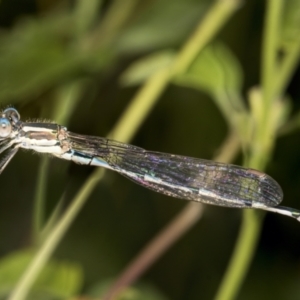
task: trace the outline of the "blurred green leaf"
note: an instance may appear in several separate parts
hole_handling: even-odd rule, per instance
[[[30,299],[61,299],[75,295],[81,287],[83,280],[83,274],[81,268],[76,264],[63,261],[52,261],[47,264],[34,285]],[[12,290],[27,266],[34,256],[34,252],[30,250],[25,250],[13,253],[5,257],[0,260],[0,299],[6,299],[8,293]]]
[[[123,86],[128,86],[142,83],[144,81],[150,76],[161,69],[168,66],[172,61],[175,55],[174,51],[168,50],[164,50],[166,51],[161,51],[142,58],[132,63],[124,72],[120,77],[120,81]]]
[[[133,286],[129,287],[123,291],[115,298],[113,299],[120,300],[142,300],[140,299],[147,300],[165,300],[169,299],[167,298],[156,288],[149,284],[144,283],[140,283]],[[107,280],[97,284],[89,290],[88,295],[94,297],[100,297],[104,296],[107,291],[112,284],[113,284],[113,280]]]
[[[299,40],[300,30],[300,0],[287,0],[289,1],[284,1],[284,7],[282,24],[281,41],[281,42],[285,47],[292,43]]]
[[[249,153],[257,151],[262,151],[265,149],[271,149],[275,146],[272,143],[272,139],[268,138],[265,138],[255,143],[255,137],[256,131],[262,128],[261,123],[270,132],[275,136],[278,131],[278,129],[284,125],[290,114],[291,108],[291,104],[288,98],[281,99],[279,98],[274,101],[270,107],[270,113],[269,117],[263,124],[264,117],[264,104],[262,91],[259,87],[255,87],[250,89],[248,94],[249,102],[249,113],[242,118],[238,119],[239,122],[237,128],[238,133],[244,149],[252,149],[244,152],[245,156],[245,164],[249,166],[250,160],[249,162],[250,157]]]
[[[214,95],[220,93],[228,93],[233,92],[239,94],[241,91],[243,79],[242,71],[239,63],[229,49],[223,43],[214,43],[205,48],[199,54],[197,58],[186,73],[178,76],[175,82],[185,85],[200,89]]]
[[[2,20],[9,18],[10,33],[0,33],[0,75],[1,79],[0,98],[10,102],[24,100],[33,96],[35,101],[26,105],[25,101],[19,104],[23,117],[52,116],[54,103],[61,108],[62,118],[66,117],[66,109],[70,112],[69,105],[76,105],[72,118],[72,128],[77,132],[101,135],[115,122],[136,89],[118,89],[115,81],[124,63],[122,57],[115,65],[110,62],[110,53],[133,50],[129,54],[131,59],[136,57],[136,52],[163,49],[173,49],[186,46],[182,42],[192,33],[195,20],[201,21],[203,3],[211,1],[185,0],[178,1],[156,0],[139,1],[133,12],[124,24],[131,27],[119,26],[103,27],[103,22],[106,18],[109,24],[120,24],[118,14],[112,22],[109,12],[114,1],[103,1],[103,11],[91,10],[91,3],[96,4],[97,0],[86,1],[80,0],[80,8],[71,0],[72,16],[45,16],[53,7],[26,11],[26,16],[38,16],[36,20],[13,23],[25,17],[14,1],[1,2]],[[182,203],[170,200],[172,204],[156,199],[159,195],[149,193],[116,176],[108,174],[103,185],[98,185],[94,198],[105,199],[105,201],[90,201],[70,235],[58,249],[60,257],[70,254],[83,264],[91,283],[117,271],[156,230],[171,218]],[[237,227],[236,211],[224,210],[214,218],[206,218],[205,223],[199,226],[172,250],[172,257],[163,263],[157,265],[148,275],[152,282],[159,282],[167,295],[184,295],[191,299],[210,299],[219,283],[218,276],[223,272],[224,264],[218,262],[227,260],[236,236],[231,230]],[[150,148],[162,146],[166,151],[209,157],[219,144],[225,133],[224,122],[219,120],[220,115],[201,93],[191,89],[171,86],[163,96],[163,101],[153,112],[152,119],[145,123],[138,142]],[[264,245],[270,248],[267,259],[260,259],[254,266],[241,290],[240,299],[288,299],[298,299],[299,289],[296,284],[299,279],[295,259],[286,259],[282,255],[293,249],[292,258],[298,253],[294,241],[297,237],[298,227],[290,232],[289,220],[282,218],[281,226],[293,239],[289,243],[280,243],[274,248],[271,241]],[[32,197],[32,180],[36,175],[36,157],[20,152],[1,178],[1,216],[2,250],[12,249],[22,237],[28,235],[28,220],[33,215],[24,200]],[[247,83],[259,82],[259,65],[261,26],[261,2],[258,6],[247,0],[227,27],[220,34],[220,38],[238,50],[248,77]],[[279,139],[275,162],[270,165],[270,172],[284,187],[286,205],[293,206],[299,194],[299,147],[295,135]],[[186,84],[207,92],[227,105],[233,120],[234,114],[228,100],[234,99],[236,90],[240,93],[240,84],[232,84],[239,89],[227,89],[230,74],[223,73],[223,61],[216,57],[211,66],[204,62],[208,69],[202,75],[201,70]],[[44,191],[48,198],[45,215],[49,215],[52,208],[69,181],[66,197],[76,193],[82,180],[91,169],[73,166],[65,173],[65,162],[52,159],[49,170],[50,187]],[[285,28],[283,33],[286,45],[298,37],[298,6],[282,12]],[[253,130],[265,127],[255,124],[253,116],[246,111],[247,115],[239,114],[235,128],[250,144],[253,140]],[[65,88],[87,74],[93,83],[84,86],[83,93],[76,95],[85,101],[77,104],[72,102],[76,88],[68,94]],[[285,73],[279,64],[285,61],[286,51],[280,51],[276,77],[287,78],[283,87],[287,86],[291,67]],[[35,288],[28,299],[54,299],[53,293]],[[103,37],[111,37],[110,49],[91,49],[90,45],[103,43]],[[98,84],[101,66],[105,66],[108,61],[111,65],[104,83]],[[203,275],[194,271],[196,266],[203,266],[202,270],[216,280],[196,280]],[[295,118],[282,129],[300,128],[300,113]],[[224,248],[221,254],[211,241],[211,236],[218,236],[217,242]],[[150,65],[140,73],[136,70],[137,80],[151,72]],[[207,82],[208,89],[204,89],[197,79],[208,75]],[[296,101],[298,90],[294,83],[289,89]],[[94,265],[100,255],[106,258],[101,263],[101,270]],[[63,7],[70,15],[70,1],[63,1]],[[257,257],[265,256],[266,248],[259,247]],[[106,27],[113,28],[118,41],[107,31]],[[278,118],[276,114],[269,117],[273,125]],[[174,276],[174,259],[180,276]],[[7,279],[15,274],[6,273],[0,280]],[[30,1],[38,6],[49,1]],[[273,222],[277,216],[268,216],[267,222]],[[297,1],[283,1],[287,7]],[[298,60],[294,60],[289,64],[296,68]],[[280,87],[278,95],[282,95],[285,89]],[[18,188],[12,188],[11,177]],[[207,227],[214,232],[206,235]],[[126,5],[120,4],[120,14]],[[290,282],[296,283],[291,292]],[[178,136],[186,142],[178,143]],[[266,227],[266,235],[273,233]],[[276,134],[272,134],[266,139],[273,139]],[[211,82],[216,74],[216,84]],[[0,261],[0,271],[5,269]],[[145,295],[141,294],[140,299],[146,299]],[[139,291],[138,287],[128,291]],[[192,122],[193,115],[198,123]],[[274,88],[279,84],[273,81]],[[22,274],[23,268],[16,273]],[[77,22],[73,19],[77,13]]]
[[[243,78],[243,74],[239,63],[235,57],[225,45],[219,42],[208,46],[200,52],[197,58],[185,74],[181,74],[174,79],[174,82],[181,85],[198,89],[206,92],[211,96],[229,124],[236,126],[236,121],[239,116],[245,112],[245,108],[241,93]]]
[[[84,40],[76,40],[76,23],[73,16],[59,14],[35,20],[31,19],[19,24],[14,31],[5,33],[0,36],[0,100],[12,101],[17,98],[25,98],[29,96],[38,94],[43,90],[53,85],[71,77],[78,76],[87,71],[93,71],[102,67],[109,62],[109,58],[112,53],[102,49],[95,49],[85,46]]]
[[[300,126],[300,114],[299,112],[281,128],[279,130],[279,134],[280,136],[285,135],[292,133],[297,130],[299,130]]]
[[[78,34],[82,34],[86,32],[92,26],[96,19],[98,15],[99,11],[99,7],[101,7],[103,1],[101,0],[88,0],[90,1],[82,0],[76,0],[76,5],[74,13],[75,14],[77,29]]]
[[[181,40],[185,38],[188,33],[199,20],[204,12],[205,5],[205,1],[187,0],[176,0],[174,1],[164,0],[153,1],[147,9],[141,12],[139,16],[131,26],[124,33],[119,39],[118,46],[119,50],[129,53],[139,52],[143,51],[156,49],[162,47],[178,44]]]
[[[279,128],[285,124],[290,114],[291,110],[291,101],[287,98],[283,100],[281,99],[277,99],[270,108],[271,110],[270,116],[264,126],[270,127],[269,131],[276,132]],[[264,110],[264,104],[262,100],[262,93],[260,88],[254,87],[249,92],[249,100],[251,117],[255,125],[258,126],[262,122]],[[249,139],[249,143],[251,143],[251,136]]]

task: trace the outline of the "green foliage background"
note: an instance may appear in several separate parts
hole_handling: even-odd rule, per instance
[[[227,157],[233,156],[234,163],[264,170],[279,182],[285,194],[284,206],[299,208],[300,184],[299,99],[300,93],[297,67],[300,50],[300,0],[251,1],[139,0],[15,1],[1,0],[0,5],[0,101],[2,107],[13,106],[18,109],[23,120],[52,120],[77,133],[115,138],[151,150],[211,159],[221,152]],[[99,299],[143,248],[182,210],[187,202],[151,192],[111,172],[96,171],[92,168],[20,151],[1,175],[0,194],[0,299],[52,299]],[[300,299],[300,223],[282,216],[251,211],[205,206],[202,217],[151,265],[143,269],[135,284],[120,294],[117,299],[244,299]],[[221,147],[230,137],[234,139],[234,149]],[[236,241],[241,247],[235,248]]]

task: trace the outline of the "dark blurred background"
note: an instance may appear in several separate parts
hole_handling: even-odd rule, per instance
[[[72,31],[72,23],[66,16],[77,6],[75,1],[1,0],[0,7],[1,43],[0,72],[0,100],[3,107],[11,104],[20,112],[22,119],[53,119],[58,107],[69,108],[62,104],[64,87],[79,82],[81,91],[76,95],[76,102],[66,125],[72,132],[106,137],[141,85],[124,85],[120,84],[120,77],[132,62],[156,51],[166,49],[179,49],[210,5],[211,1],[182,0],[170,1],[138,1],[124,30],[117,33],[112,41],[106,35],[95,52],[77,45],[74,35],[88,35],[84,30]],[[150,239],[154,236],[186,205],[185,201],[163,196],[143,188],[112,172],[107,172],[70,229],[55,253],[55,259],[77,263],[82,269],[84,280],[80,293],[84,294],[107,279],[116,277]],[[241,210],[206,206],[203,218],[165,254],[158,260],[140,280],[153,286],[168,299],[212,299],[219,285],[233,250],[241,219]],[[217,152],[228,131],[226,123],[214,102],[205,91],[181,86],[171,82],[130,143],[151,150],[211,159]],[[300,299],[300,224],[290,218],[268,213],[265,218],[259,244],[250,269],[237,299]],[[3,258],[17,250],[31,246],[32,241],[32,229],[33,205],[41,156],[24,151],[20,151],[1,175],[0,194],[0,253]],[[240,63],[244,76],[242,90],[245,96],[249,88],[259,84],[262,31],[265,5],[264,1],[244,1],[242,6],[222,29],[217,38],[227,46]],[[276,179],[283,188],[285,206],[300,208],[300,152],[299,131],[295,131],[277,139],[273,157],[266,172]],[[64,191],[66,206],[92,171],[92,167],[80,166],[53,157],[49,166],[46,194],[46,216],[50,214]],[[292,103],[292,114],[296,114],[299,109],[299,70],[297,70],[287,90]],[[102,1],[91,28],[104,16],[111,5],[111,1]],[[241,164],[242,158],[240,154],[234,163]],[[85,51],[92,51],[87,56]]]

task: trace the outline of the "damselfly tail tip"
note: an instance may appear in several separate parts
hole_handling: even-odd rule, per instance
[[[290,217],[294,218],[295,219],[300,222],[300,210],[298,210],[288,207],[280,206],[272,207],[264,206],[260,205],[262,206],[258,206],[254,207],[257,208],[272,212],[276,213]]]
[[[300,211],[289,207],[285,207],[279,206],[273,210],[273,212],[278,213],[291,217],[295,219],[299,222],[300,222]]]

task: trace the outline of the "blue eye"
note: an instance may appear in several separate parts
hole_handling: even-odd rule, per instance
[[[17,110],[11,107],[6,109],[3,112],[3,116],[6,116],[7,119],[11,120],[16,123],[17,122],[20,120],[20,115]]]
[[[9,136],[11,134],[12,128],[10,121],[6,118],[0,118],[0,137],[4,138],[5,137]]]

